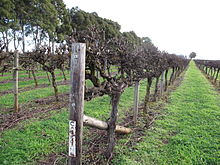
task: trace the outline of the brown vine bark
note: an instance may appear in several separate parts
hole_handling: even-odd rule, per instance
[[[58,100],[59,102],[58,95],[58,88],[57,87],[55,73],[54,72],[50,72],[52,79],[52,85],[54,89],[54,94],[57,102]]]
[[[217,81],[220,69],[218,69],[215,77],[215,84],[216,82]]]
[[[64,70],[65,69],[61,69],[65,82],[67,80]]]
[[[51,83],[50,76],[49,78],[48,72],[46,72],[47,78],[49,82],[49,85]]]
[[[29,78],[31,78],[30,70],[27,71],[28,77]]]
[[[172,84],[173,76],[174,78],[175,68],[173,66],[172,71],[169,81],[169,85],[171,85]]]
[[[154,94],[153,101],[156,101],[158,90],[159,77],[156,77],[156,80]]]
[[[147,80],[148,80],[146,89],[146,93],[144,103],[144,113],[147,114],[148,112],[148,104],[150,96],[150,90],[152,83],[152,78],[148,78]]]
[[[39,86],[38,85],[37,79],[35,74],[34,70],[31,70],[33,78],[35,83],[35,87]]]
[[[166,92],[167,91],[168,83],[167,77],[168,75],[168,70],[169,72],[168,68],[165,72],[165,86],[164,91]]]
[[[106,156],[108,160],[112,158],[112,155],[115,144],[115,132],[117,117],[118,110],[118,106],[121,94],[120,92],[115,92],[112,96],[111,98],[112,108],[110,119],[110,120],[108,124],[109,125],[108,128],[108,146],[106,152]]]

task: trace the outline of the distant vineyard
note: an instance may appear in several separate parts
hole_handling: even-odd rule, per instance
[[[216,83],[218,80],[219,82],[219,86],[220,84],[220,73],[219,75],[220,69],[220,60],[195,60],[195,61],[197,65],[200,69],[201,70],[205,72],[203,73],[206,73],[208,77]]]

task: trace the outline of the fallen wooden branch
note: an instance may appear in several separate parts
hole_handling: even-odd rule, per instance
[[[102,121],[95,118],[84,115],[83,120],[84,125],[93,127],[99,129],[103,130],[107,130],[108,129],[108,125],[107,122]],[[116,127],[115,132],[118,133],[128,134],[132,132],[133,131],[129,128],[127,128],[123,126],[116,125]]]

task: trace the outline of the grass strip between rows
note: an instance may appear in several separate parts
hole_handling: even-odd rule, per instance
[[[13,72],[9,73],[8,72],[7,76],[0,76],[0,81],[8,80],[12,80],[13,78]],[[27,71],[19,71],[19,78],[28,78],[29,77],[28,73],[25,72]],[[44,71],[38,71],[34,73],[36,74],[34,75],[39,76],[46,76],[46,72]],[[56,71],[56,73],[61,73],[58,71]],[[32,77],[32,74],[29,75]]]
[[[47,97],[55,95],[54,94],[54,90],[52,86],[48,86],[50,87],[40,88],[35,89],[19,93],[19,104],[21,104],[38,99]],[[7,94],[0,97],[0,109],[3,108],[9,108],[13,107],[14,101],[14,96],[11,92],[10,94]],[[69,91],[70,86],[68,85],[59,85],[58,88],[59,93],[65,93]],[[87,87],[91,87],[93,86],[91,81],[89,80],[87,80],[86,83]],[[59,80],[58,78],[57,80]]]
[[[34,80],[25,80],[23,81],[19,81],[19,88],[23,88],[32,86],[33,88],[35,85],[35,84]],[[5,84],[0,84],[0,92],[7,90],[13,89],[14,87],[14,82],[10,82]],[[46,77],[45,78],[37,79],[37,81],[38,85],[45,84],[50,84],[50,83]],[[56,75],[56,80],[57,82],[63,80],[63,76],[61,75]],[[67,78],[68,80],[70,76],[68,74]]]
[[[162,113],[163,115],[156,121],[151,129],[147,131],[143,141],[132,147],[128,147],[124,145],[127,139],[121,139],[119,145],[117,145],[116,154],[113,164],[122,165],[143,165],[160,164],[158,165],[177,164],[185,165],[194,164],[210,164],[215,165],[220,164],[220,96],[211,85],[208,81],[196,67],[194,63],[191,62],[189,70],[186,73],[185,78],[181,86],[176,91],[171,94],[171,103],[167,104],[166,107]]]

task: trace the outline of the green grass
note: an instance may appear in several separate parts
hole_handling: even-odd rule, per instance
[[[23,88],[32,86],[33,88],[35,85],[35,84],[34,80],[26,80],[24,81],[19,81],[19,88]],[[9,83],[0,84],[0,92],[3,91],[13,89],[14,85],[14,83],[13,82],[9,82]],[[47,78],[43,78],[41,79],[37,79],[38,85],[43,84],[49,84],[49,82]],[[56,81],[58,82],[63,80],[64,79],[62,75],[58,75],[57,73],[56,77]],[[66,75],[66,77],[68,80],[70,76],[68,75]]]
[[[32,101],[33,100],[42,98],[54,95],[54,92],[52,87],[47,87],[45,88],[41,88],[33,90],[23,92],[19,94],[19,103],[22,104],[26,102]],[[14,95],[12,94],[9,94],[1,96],[0,101],[0,108],[8,108],[13,106],[14,99],[13,101]],[[67,85],[60,85],[62,86],[58,86],[58,90],[60,94],[61,93],[68,92],[69,90],[69,86]]]
[[[11,73],[6,74],[9,76],[2,76],[4,77],[0,76],[0,81],[8,80],[12,80],[13,78],[13,72]],[[27,71],[19,71],[19,78],[28,78],[29,77],[27,73],[25,72]],[[37,77],[40,76],[47,76],[45,71],[39,70],[41,71],[36,71],[35,74]],[[57,74],[61,74],[61,71],[60,70],[56,70],[55,73],[55,74],[59,75]],[[68,71],[65,71],[66,74]],[[31,77],[32,79],[32,75],[31,73]],[[49,72],[48,75],[50,75]]]
[[[0,81],[8,80],[12,80],[13,78],[13,71],[12,73],[8,73],[7,76],[3,76],[2,78],[0,75]],[[27,78],[28,76],[29,75],[25,72],[27,71],[19,71],[19,78]],[[46,72],[44,71],[39,71],[35,73],[37,77],[38,76],[46,76]],[[32,75],[31,76],[32,78]]]
[[[67,114],[64,110],[63,112],[50,118],[50,120],[39,121],[31,120],[24,122],[18,127],[3,133],[2,137],[0,140],[0,164],[12,165],[33,164],[29,162],[31,162],[35,159],[39,158],[43,154],[48,154],[52,152],[57,152],[64,149],[66,147],[59,143],[66,139],[67,129]],[[56,148],[53,147],[56,146]]]
[[[0,141],[0,164],[14,164],[18,165],[29,164],[34,164],[34,159],[42,158],[46,155],[56,152],[66,152],[66,146],[62,145],[68,138],[67,136],[68,128],[68,113],[66,109],[63,109],[60,113],[52,115],[49,119],[41,120],[37,121],[37,119],[27,120],[21,123],[15,128],[6,131],[2,133]],[[94,117],[104,120],[108,118],[111,109],[110,104],[110,97],[106,96],[96,98],[89,102],[85,102],[85,114]],[[124,116],[124,110],[132,106],[133,104],[133,88],[131,87],[125,90],[121,97],[121,101],[119,107],[119,116],[122,117]],[[145,81],[142,81],[140,88],[140,96],[143,97],[145,92]]]
[[[5,75],[3,77],[1,73],[0,74],[0,81],[9,80],[7,79],[12,79],[13,72],[8,72],[3,74]],[[26,74],[26,71],[19,71],[20,76],[21,75]],[[27,77],[28,77],[28,76],[27,75]]]
[[[54,90],[52,86],[48,86],[50,87],[41,88],[32,90],[19,93],[19,104],[22,104],[27,102],[32,101],[36,99],[44,98],[49,96],[53,96],[54,94]],[[11,94],[7,94],[0,97],[0,108],[8,108],[13,107],[14,101],[14,96],[11,92]],[[64,93],[69,91],[69,85],[62,85],[58,86],[58,93]],[[87,80],[86,82],[87,87],[91,87],[93,86],[91,81]],[[62,78],[62,77],[57,78],[57,80],[63,79]]]
[[[182,84],[171,96],[171,103],[167,104],[160,118],[156,120],[152,128],[146,131],[146,135],[142,141],[133,147],[128,147],[124,145],[126,139],[120,140],[116,150],[116,156],[112,164],[123,165],[150,165],[154,164],[165,165],[176,164],[185,165],[196,164],[200,165],[205,164],[215,165],[220,164],[220,96],[210,84],[208,81],[196,67],[194,63],[191,63],[189,69],[186,73],[185,78]]]

